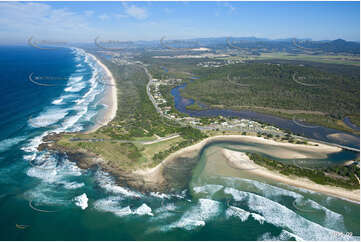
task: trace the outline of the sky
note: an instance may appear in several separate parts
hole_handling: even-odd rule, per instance
[[[347,40],[360,41],[360,2],[354,2],[226,2],[218,1],[216,2],[0,2],[0,43],[25,43],[31,37],[43,40],[69,42],[93,42],[96,37],[103,39],[118,41],[158,40],[164,37],[168,39],[182,39],[202,37],[254,37],[274,39],[287,38],[310,38],[314,40],[332,40],[340,38]]]

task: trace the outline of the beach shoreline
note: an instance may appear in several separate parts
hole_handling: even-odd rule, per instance
[[[275,145],[273,146],[292,148],[287,152],[278,152],[276,149],[272,155],[281,158],[285,156],[293,158],[299,158],[310,159],[314,158],[325,157],[329,154],[341,151],[341,148],[319,143],[315,147],[316,142],[311,142],[310,145],[285,143],[254,136],[236,135],[221,135],[207,138],[193,145],[186,147],[171,154],[155,167],[144,169],[139,169],[133,172],[133,174],[143,177],[146,181],[156,183],[162,184],[166,181],[163,173],[164,169],[168,164],[173,163],[186,158],[191,158],[195,159],[199,158],[200,153],[205,146],[214,142],[231,141],[250,142],[262,144]],[[275,174],[264,172],[265,168],[252,163],[252,167],[256,165],[257,169],[249,169],[250,172],[264,171],[257,175],[266,177],[277,182],[318,192],[354,202],[360,203],[359,189],[351,191],[340,187],[325,185],[321,185],[313,182],[305,178],[297,177],[289,177],[279,174]],[[233,162],[234,168],[242,169],[242,167],[236,166],[237,162]],[[315,157],[308,151],[312,150],[315,153]],[[307,151],[307,154],[302,154],[302,151]]]
[[[100,128],[106,125],[115,118],[117,110],[117,92],[116,83],[112,73],[110,71],[97,57],[92,54],[86,52],[88,55],[95,59],[95,60],[100,67],[105,71],[107,78],[106,82],[110,84],[105,86],[107,87],[106,88],[104,94],[102,98],[101,103],[106,105],[108,107],[104,111],[103,117],[99,120],[89,129],[84,132],[84,133],[88,134],[94,132]],[[100,116],[103,114],[99,115]]]
[[[329,195],[352,202],[360,203],[360,190],[350,190],[343,188],[334,186],[317,184],[306,178],[294,176],[287,176],[280,173],[276,171],[270,170],[262,166],[256,164],[243,152],[226,149],[223,148],[221,152],[228,161],[230,166],[236,169],[240,169],[245,170],[247,169],[247,173],[260,177],[268,179],[288,185],[305,189]]]

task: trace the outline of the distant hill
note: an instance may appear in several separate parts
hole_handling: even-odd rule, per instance
[[[360,42],[347,41],[342,39],[332,40],[313,41],[310,39],[297,39],[293,38],[277,39],[273,40],[265,38],[249,37],[215,37],[213,38],[198,38],[177,40],[164,38],[163,40],[141,41],[128,42],[127,47],[130,48],[164,48],[164,44],[177,48],[191,47],[189,48],[206,47],[216,49],[243,49],[246,51],[250,51],[253,53],[267,52],[282,51],[286,51],[292,53],[301,53],[305,51],[311,51],[315,54],[326,53],[337,53],[360,54]],[[91,47],[94,44],[90,43],[85,45]],[[163,42],[163,47],[161,43],[161,42]]]
[[[329,52],[339,53],[360,54],[360,43],[356,42],[348,41],[341,39],[330,41],[313,41],[310,39],[297,39],[293,38],[272,40],[263,38],[247,37],[238,38],[234,37],[228,38],[206,38],[194,39],[191,41],[199,41],[200,45],[204,44],[209,46],[228,47],[232,47],[250,49],[263,49],[263,51],[284,51],[295,52],[305,50],[320,52]]]
[[[356,42],[346,41],[342,39],[336,39],[338,40],[328,41],[307,41],[303,43],[303,47],[314,49],[318,49],[327,52],[333,52],[338,53],[343,52],[348,53],[359,54],[360,52],[360,43]]]

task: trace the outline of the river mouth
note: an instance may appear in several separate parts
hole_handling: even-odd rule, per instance
[[[360,205],[333,197],[280,183],[263,177],[258,176],[246,170],[237,169],[230,166],[226,159],[222,154],[221,150],[225,148],[244,152],[249,151],[243,144],[232,142],[217,142],[206,146],[201,152],[198,165],[193,171],[193,175],[189,187],[193,197],[198,199],[205,198],[210,198],[219,201],[223,201],[228,209],[233,207],[240,208],[250,213],[256,213],[261,215],[266,218],[269,222],[274,223],[276,219],[272,216],[279,216],[267,210],[278,211],[278,206],[282,206],[278,212],[284,214],[284,220],[295,219],[295,221],[289,221],[285,226],[289,228],[297,224],[291,225],[297,220],[296,216],[301,216],[309,221],[319,224],[330,229],[334,229],[338,230],[342,227],[348,231],[352,231],[354,235],[359,235],[360,216],[359,218]],[[328,156],[326,159],[322,159],[314,160],[312,159],[304,160],[311,164],[317,160],[319,166],[338,164],[343,162],[343,160],[358,155],[354,152],[350,152],[341,151]],[[335,219],[337,216],[340,220],[332,225],[326,216],[331,216],[332,213]],[[286,162],[290,162],[290,160],[283,160],[278,158],[279,161]],[[294,233],[305,239],[313,239],[304,237],[300,234]],[[293,217],[292,212],[298,215]],[[305,165],[303,162],[298,164]],[[277,223],[282,224],[279,220]]]
[[[214,141],[204,147],[203,152],[209,147],[216,146],[220,148],[224,148],[235,151],[255,153],[281,162],[285,164],[297,165],[302,167],[311,168],[320,168],[330,166],[339,165],[351,160],[355,160],[359,157],[359,153],[354,151],[344,150],[344,149],[339,152],[330,153],[326,155],[319,155],[307,150],[302,150],[302,154],[313,157],[314,158],[283,158],[279,156],[288,156],[288,154],[282,154],[285,152],[293,151],[291,147],[282,147],[259,143],[254,142],[230,141]]]

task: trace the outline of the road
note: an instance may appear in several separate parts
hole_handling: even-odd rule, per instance
[[[146,87],[147,94],[149,98],[153,104],[153,105],[156,109],[158,113],[159,113],[163,116],[166,117],[162,112],[160,108],[158,106],[155,100],[150,91],[150,87],[153,81],[153,79],[147,68],[143,65],[141,65],[143,68],[145,72],[149,79],[149,80]]]
[[[166,137],[162,137],[156,140],[150,141],[142,142],[143,145],[147,145],[156,143],[172,139],[179,137],[181,136],[178,134],[174,134],[176,135],[171,135]]]
[[[91,139],[72,138],[68,139],[73,142],[79,141],[86,142],[99,142],[110,141],[120,143],[136,143],[140,144],[147,145],[153,144],[168,140],[176,138],[180,136],[179,134],[174,134],[164,137],[159,137],[158,139],[149,141],[150,140],[126,140],[108,139],[95,139],[97,138]]]

